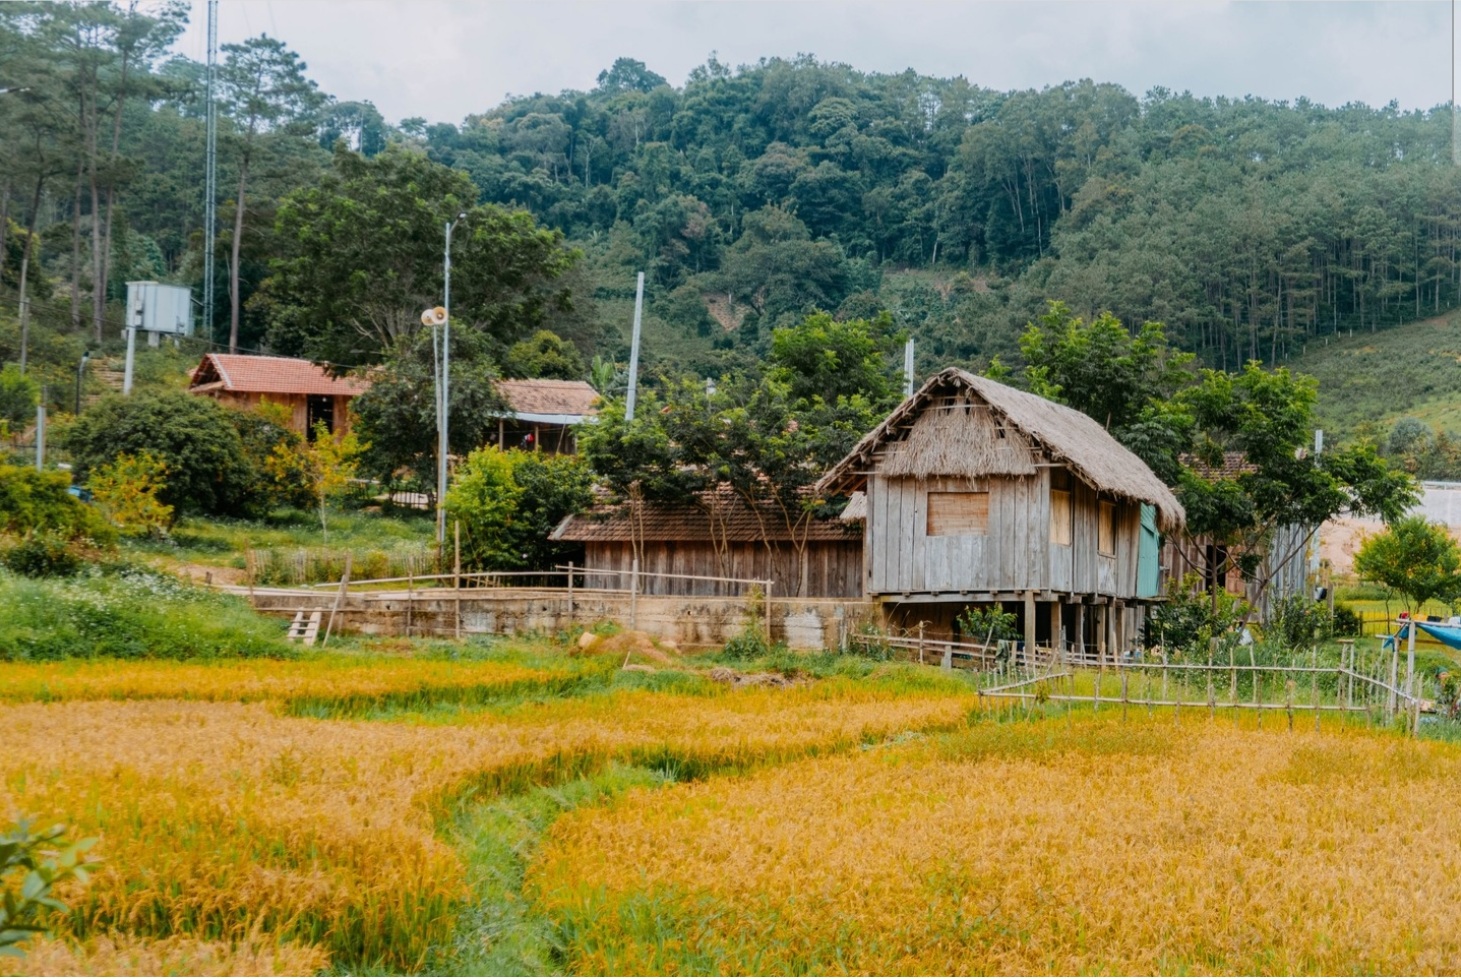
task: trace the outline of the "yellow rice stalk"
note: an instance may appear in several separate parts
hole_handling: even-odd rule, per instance
[[[318,948],[289,943],[280,945],[258,940],[235,944],[203,941],[177,936],[161,939],[103,936],[79,945],[49,938],[28,944],[26,958],[0,958],[0,976],[134,976],[157,975],[218,976],[294,976],[314,974],[328,965],[328,957]]]
[[[1461,958],[1461,876],[1454,867],[1461,812],[1451,802],[1461,781],[1461,748],[1365,733],[1241,730],[1227,722],[1157,722],[1097,720],[979,727],[922,744],[799,762],[753,775],[632,793],[610,808],[572,813],[554,826],[528,881],[545,911],[567,922],[570,972],[615,974],[720,973],[1027,974],[1031,973],[1452,974]]]
[[[548,681],[560,673],[494,661],[386,660],[338,655],[298,661],[254,660],[220,663],[182,663],[162,661],[85,661],[4,664],[0,669],[0,701],[181,699],[246,702],[273,699],[377,697],[426,690],[446,690],[477,687],[509,687]]]
[[[74,907],[73,924],[82,936],[107,931],[240,942],[255,934],[322,945],[334,955],[398,970],[418,967],[429,945],[444,939],[465,886],[459,858],[434,832],[448,802],[471,785],[493,790],[560,778],[616,760],[715,769],[804,756],[915,728],[957,726],[971,708],[971,697],[876,694],[853,684],[832,683],[794,690],[748,689],[705,698],[634,691],[554,702],[452,725],[318,720],[280,716],[270,705],[173,701],[80,701],[0,707],[8,750],[0,758],[0,813],[22,812],[75,825],[76,835],[99,835],[104,866]]]

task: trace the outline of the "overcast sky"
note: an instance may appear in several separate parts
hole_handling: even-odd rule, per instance
[[[220,42],[226,43],[264,32],[282,39],[301,54],[323,90],[342,100],[371,100],[392,123],[411,116],[455,123],[514,94],[593,88],[597,74],[622,55],[641,60],[676,86],[713,51],[730,65],[804,52],[869,71],[958,76],[995,89],[1039,87],[1081,77],[1118,82],[1139,96],[1156,85],[1199,94],[1293,99],[1302,95],[1331,106],[1355,100],[1378,106],[1396,99],[1403,108],[1430,108],[1452,98],[1452,2],[1043,2],[797,2],[793,0],[603,0],[599,2],[416,0],[220,0]],[[200,61],[204,57],[205,2],[194,0],[192,21],[177,50]]]

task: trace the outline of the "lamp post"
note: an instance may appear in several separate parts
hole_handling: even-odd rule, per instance
[[[447,489],[448,446],[449,440],[449,373],[451,240],[455,226],[467,217],[465,212],[460,212],[454,221],[445,223],[444,266],[444,286],[443,305],[439,318],[442,329],[442,339],[438,378],[437,404],[438,420],[438,468],[437,537],[439,550],[445,549],[445,518],[444,499]]]
[[[76,381],[75,402],[75,414],[79,416],[81,412],[81,404],[83,383],[85,370],[90,357],[90,350],[85,350],[79,362]]]

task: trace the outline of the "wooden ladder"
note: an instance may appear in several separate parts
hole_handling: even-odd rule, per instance
[[[310,612],[302,609],[297,611],[290,625],[287,637],[289,641],[300,642],[307,646],[314,645],[320,628],[322,612],[318,610]]]

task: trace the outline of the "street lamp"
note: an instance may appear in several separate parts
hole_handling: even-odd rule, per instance
[[[81,412],[81,405],[83,382],[85,370],[90,357],[89,349],[84,351],[79,363],[77,373],[75,397],[75,414],[79,416]]]
[[[445,520],[444,499],[447,489],[447,473],[449,426],[449,374],[451,242],[454,229],[468,215],[461,211],[455,220],[445,223],[444,268],[444,305],[422,313],[422,323],[433,328],[433,357],[437,383],[438,456],[437,535],[439,551],[445,548]],[[442,327],[442,336],[438,359],[435,329],[438,325]]]

